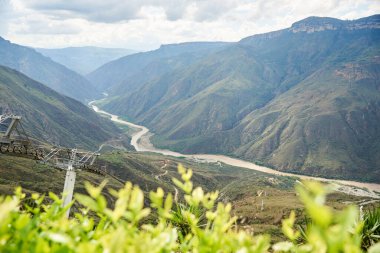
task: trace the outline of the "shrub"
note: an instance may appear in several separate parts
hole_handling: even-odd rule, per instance
[[[380,208],[378,207],[372,207],[364,212],[362,218],[363,222],[362,239],[362,247],[363,249],[367,249],[374,245],[380,241]]]
[[[50,204],[45,204],[44,197],[37,194],[32,195],[33,204],[25,204],[25,209],[20,210],[20,203],[25,197],[20,188],[16,189],[14,196],[0,197],[0,252],[241,252],[360,252],[362,222],[358,222],[358,210],[353,206],[337,213],[324,205],[327,188],[315,182],[305,183],[304,187],[298,186],[297,190],[308,214],[312,222],[305,232],[306,240],[301,246],[296,242],[301,233],[293,228],[295,219],[294,212],[282,224],[282,230],[289,240],[271,245],[269,235],[252,235],[237,229],[235,225],[236,218],[230,215],[231,204],[216,203],[218,192],[205,193],[200,186],[194,189],[191,181],[192,171],[179,166],[182,180],[173,179],[174,183],[183,190],[185,202],[176,209],[172,207],[173,199],[170,193],[166,195],[160,187],[149,195],[150,207],[144,207],[144,196],[139,187],[128,183],[118,191],[113,190],[109,192],[117,198],[113,209],[107,207],[106,199],[101,193],[104,183],[97,187],[86,184],[88,195],[76,194],[76,200],[84,207],[69,220],[64,216],[68,207],[61,208],[62,200],[52,193],[49,194]],[[146,219],[153,211],[158,220],[151,222]],[[368,250],[375,253],[380,247],[377,243]]]

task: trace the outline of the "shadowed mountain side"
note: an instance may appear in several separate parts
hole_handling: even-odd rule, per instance
[[[117,135],[120,131],[113,123],[99,116],[85,105],[71,98],[64,96],[16,71],[2,66],[0,66],[0,113],[9,112],[22,116],[22,123],[27,133],[36,138],[52,143],[70,147],[79,147],[97,151],[99,144]]]
[[[44,56],[33,49],[12,43],[0,37],[0,64],[16,70],[42,83],[58,92],[81,101],[87,101],[92,100],[101,96],[100,94],[89,81],[82,76],[60,64],[53,61],[49,58]]]

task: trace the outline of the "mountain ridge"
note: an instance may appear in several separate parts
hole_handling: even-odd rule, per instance
[[[107,48],[88,46],[83,47],[77,47],[55,48],[35,48],[35,50],[57,62],[78,73],[82,75],[88,74],[104,64],[111,61],[127,55],[133,54],[139,52],[134,50],[121,48]]]
[[[348,30],[371,29],[380,29],[380,14],[378,15],[374,15],[367,17],[354,20],[342,20],[333,18],[323,17],[309,17],[300,21],[293,23],[289,30],[295,33],[298,32],[308,32],[308,33],[328,30],[332,30],[343,29]]]
[[[203,57],[202,54],[207,54],[230,44],[226,42],[189,42],[184,43],[161,45],[158,49],[146,52],[139,53],[123,57],[105,64],[86,76],[99,90],[106,91],[111,88],[115,93],[119,92],[116,86],[129,85],[125,82],[128,82],[127,78],[131,78],[137,74],[144,77],[145,81],[156,78],[157,74],[162,74],[170,72],[172,69],[186,65]],[[155,67],[159,67],[158,73],[151,73],[151,75],[145,76],[144,75],[149,74],[149,71],[155,69],[148,66],[155,64]],[[174,60],[174,62],[169,61]]]
[[[343,178],[359,178],[365,180],[374,180],[379,174],[380,162],[377,153],[380,141],[375,125],[379,98],[375,96],[379,91],[376,81],[378,77],[378,65],[376,58],[380,53],[380,34],[378,28],[370,28],[378,22],[378,14],[371,17],[348,22],[352,28],[358,24],[369,23],[369,27],[358,25],[359,29],[313,29],[313,32],[292,32],[290,28],[263,35],[247,37],[186,66],[175,69],[147,82],[127,93],[110,94],[102,106],[105,110],[124,116],[153,130],[156,134],[153,138],[153,142],[160,147],[188,153],[219,153],[233,155],[244,159],[262,162],[269,166],[282,170],[321,176],[332,173]],[[294,100],[296,87],[305,87],[299,93],[306,97],[311,93],[320,94],[325,100],[302,99],[295,105],[290,102]],[[361,122],[355,117],[355,128],[342,118],[364,113],[372,120]],[[373,101],[371,112],[366,112],[364,103],[355,101],[357,95],[353,97],[352,92]],[[351,71],[360,70],[362,74],[369,73],[366,78],[347,81],[347,75],[352,76]],[[363,129],[369,123],[370,137],[365,137]],[[319,110],[329,112],[327,116],[318,117]],[[361,63],[360,67],[349,70],[345,67]],[[341,131],[344,136],[339,134],[338,128],[347,127],[354,129]],[[311,113],[306,117],[297,117],[304,111]],[[358,88],[363,82],[367,90]],[[280,109],[273,110],[272,102]],[[317,137],[319,133],[323,133],[320,141]],[[320,101],[320,105],[309,101]],[[329,97],[329,92],[335,95]],[[305,129],[320,129],[311,131]],[[305,137],[306,131],[310,137]],[[285,101],[280,97],[287,97]],[[125,89],[129,87],[126,82]]]
[[[354,20],[343,20],[335,18],[325,17],[311,16],[296,22],[291,25],[291,27],[282,29],[275,31],[252,35],[244,38],[239,41],[239,43],[243,43],[255,39],[269,39],[280,36],[284,33],[289,32],[295,33],[302,32],[311,33],[316,32],[320,32],[328,30],[332,30],[343,29],[348,30],[371,29],[380,29],[380,14],[376,14],[368,17],[361,18]]]

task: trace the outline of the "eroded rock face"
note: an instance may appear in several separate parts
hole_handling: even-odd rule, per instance
[[[348,81],[357,81],[362,80],[367,78],[377,80],[379,80],[380,76],[379,75],[378,67],[380,63],[380,57],[378,56],[374,56],[376,57],[371,58],[371,60],[367,62],[348,63],[343,66],[342,67],[335,70],[335,75],[344,79]]]
[[[359,64],[355,64],[351,63],[350,64],[346,64],[343,68],[335,70],[335,74],[338,76],[339,76],[348,81],[356,81],[361,80],[367,78],[372,78],[374,74],[373,72],[369,71]]]
[[[348,30],[371,29],[380,29],[380,15],[375,15],[370,17],[352,21],[348,20],[341,20],[332,18],[316,17],[310,17],[300,21],[293,24],[289,30],[294,33],[303,32],[309,33],[318,32],[329,30],[336,30],[341,29]]]
[[[380,15],[374,15],[372,16],[355,20],[342,20],[333,18],[323,17],[309,17],[300,21],[293,23],[291,27],[284,29],[268,33],[258,34],[245,38],[240,41],[241,44],[248,44],[253,42],[257,43],[261,41],[266,41],[271,39],[276,38],[288,33],[302,33],[300,32],[312,33],[326,31],[342,30],[346,30],[353,31],[351,30],[370,29],[380,29]]]

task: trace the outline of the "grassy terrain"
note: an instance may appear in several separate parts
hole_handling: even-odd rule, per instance
[[[232,202],[234,215],[238,216],[238,225],[255,233],[264,232],[271,233],[275,240],[279,239],[280,233],[280,220],[289,215],[291,210],[296,210],[300,218],[297,222],[302,223],[303,209],[294,190],[295,179],[287,177],[278,177],[255,171],[224,165],[191,162],[184,159],[168,157],[156,154],[115,151],[101,155],[94,166],[105,168],[108,173],[124,181],[130,181],[134,184],[138,184],[145,194],[161,186],[167,192],[176,193],[171,178],[179,178],[177,167],[178,163],[182,163],[185,167],[192,168],[194,172],[193,179],[195,186],[201,186],[208,191],[218,189],[221,193],[218,201]],[[21,185],[27,193],[35,192],[46,193],[50,191],[60,194],[63,188],[64,172],[39,163],[31,159],[5,154],[0,154],[0,194],[11,194],[15,186]],[[96,185],[105,180],[102,176],[84,171],[78,171],[75,192],[84,192],[83,181],[89,181]],[[356,201],[362,198],[337,193],[329,196],[328,204],[339,209],[343,207],[345,201]],[[120,188],[123,184],[107,175],[108,184],[104,193],[108,193],[108,188]],[[113,198],[108,194],[108,200],[111,205]],[[180,202],[183,196],[180,191],[178,198]]]

